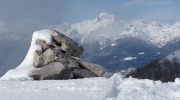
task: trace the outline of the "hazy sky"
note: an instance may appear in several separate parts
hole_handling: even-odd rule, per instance
[[[13,21],[30,20],[32,19],[47,23],[56,23],[67,22],[72,24],[75,23],[79,22],[86,19],[94,19],[102,12],[107,12],[107,13],[115,15],[119,20],[134,19],[145,19],[159,21],[167,23],[173,23],[177,21],[180,21],[180,0],[0,0],[0,21]]]

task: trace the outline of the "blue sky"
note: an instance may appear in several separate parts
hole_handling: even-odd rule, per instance
[[[0,0],[0,21],[12,21],[29,20],[34,19],[42,22],[49,23],[55,23],[57,24],[63,22],[67,22],[72,24],[75,23],[88,19],[94,19],[102,12],[107,12],[107,13],[115,15],[119,20],[136,19],[145,19],[163,22],[166,23],[175,23],[176,21],[180,21],[180,0]]]

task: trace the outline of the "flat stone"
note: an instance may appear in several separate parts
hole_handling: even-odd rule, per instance
[[[35,70],[31,76],[32,78],[33,76],[34,80],[44,80],[59,79],[68,79],[70,76],[71,72],[72,71],[68,69],[63,65],[59,62],[54,62],[52,63],[51,63],[37,70]]]
[[[55,44],[59,44],[61,47],[61,49],[65,51],[71,55],[76,57],[80,57],[80,56],[83,52],[84,50],[82,46],[78,44],[70,38],[59,32],[55,30],[53,30],[52,36],[55,41],[56,42],[58,42]]]
[[[96,76],[101,77],[106,71],[106,69],[101,66],[98,65],[93,63],[86,62],[81,59],[80,58],[71,56],[72,58],[78,62],[79,66],[83,68],[88,70],[96,75]]]
[[[85,69],[75,69],[73,72],[74,78],[77,78],[75,79],[79,78],[83,78],[96,77],[96,75],[89,71]]]

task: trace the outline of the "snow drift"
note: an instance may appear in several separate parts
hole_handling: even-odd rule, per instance
[[[41,47],[38,45],[36,45],[36,39],[40,39],[45,40],[48,44],[51,43],[51,35],[52,31],[48,29],[44,30],[42,30],[34,32],[32,38],[31,45],[27,54],[24,60],[23,61],[17,68],[9,70],[6,74],[1,77],[2,80],[32,80],[31,76],[30,78],[29,75],[36,69],[33,66],[34,58],[34,54],[36,50],[41,50]]]
[[[121,75],[117,74],[116,74],[109,78],[100,77],[96,78],[81,79],[71,80],[62,80],[40,81],[0,81],[0,94],[1,100],[26,100],[24,99],[31,100],[51,100],[49,99],[58,100],[180,100],[180,79],[178,78],[174,81],[176,82],[163,83],[159,81],[154,81],[146,79],[147,80],[139,80],[134,78],[130,78],[124,79]]]

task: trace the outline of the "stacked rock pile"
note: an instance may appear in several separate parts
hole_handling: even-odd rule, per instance
[[[96,77],[100,77],[105,73],[106,69],[96,64],[90,63],[83,60],[79,58],[81,54],[82,54],[84,50],[83,47],[68,37],[61,33],[55,30],[52,30],[51,39],[52,37],[52,43],[50,44],[46,44],[48,43],[44,40],[37,39],[36,42],[36,44],[41,46],[42,50],[43,51],[38,51],[37,49],[34,55],[34,61],[33,65],[38,69],[34,71],[31,76],[32,78],[33,76],[34,80],[41,80],[60,79],[64,79],[75,78],[73,79],[82,78]]]

